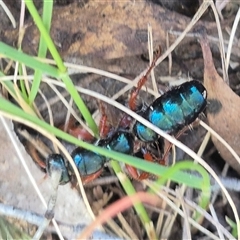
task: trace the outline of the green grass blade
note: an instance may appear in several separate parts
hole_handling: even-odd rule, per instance
[[[28,102],[28,96],[27,91],[25,86],[25,82],[22,78],[20,81],[20,87],[21,91],[20,91],[23,98],[25,102]],[[18,71],[21,76],[23,75],[22,66],[22,64],[19,64],[19,71]]]
[[[142,222],[144,227],[145,227],[146,231],[148,234],[149,239],[151,239],[151,236],[156,236],[156,233],[150,232],[152,233],[149,233],[148,228],[148,226],[152,226],[152,223],[142,203],[139,203],[134,205],[134,208]],[[128,196],[132,195],[136,193],[135,189],[128,177],[127,177],[124,173],[125,177],[123,180],[121,177],[119,179],[124,189]],[[116,175],[119,176],[119,174],[122,174],[122,171],[120,166],[119,163],[113,160],[111,161],[111,165]]]
[[[58,68],[61,73],[65,73],[66,71],[66,67],[65,67],[60,55],[57,50],[49,34],[48,30],[45,26],[34,5],[32,0],[25,0],[26,5],[38,28],[40,32],[41,36],[44,40],[52,56],[56,63]],[[70,77],[65,74],[62,78],[63,82],[65,83],[66,87],[73,99],[79,110],[82,114],[85,120],[94,133],[97,138],[98,136],[98,128],[96,124],[83,101],[77,92],[70,78]],[[32,101],[35,93],[36,95],[37,88],[34,88],[34,92],[32,94],[31,99]],[[37,77],[39,78],[40,73],[37,73]],[[37,81],[36,86],[38,83]]]
[[[46,43],[49,50],[58,67],[59,71],[63,73],[66,72],[66,68],[64,65],[60,55],[57,50],[46,28],[32,0],[25,0],[25,3],[33,19],[39,30],[41,35]]]
[[[47,0],[49,1],[43,1],[43,12],[42,17],[43,23],[49,35],[49,33],[51,25],[52,14],[53,6],[53,1],[51,0]],[[37,94],[41,81],[42,73],[40,70],[36,70],[34,74],[34,77],[30,93],[29,97],[29,101],[30,105],[32,104]],[[47,45],[43,37],[43,35],[40,35],[40,39],[38,53],[38,57],[43,58],[45,58],[47,53]]]
[[[237,224],[233,221],[227,216],[225,218],[227,223],[228,223],[232,230],[231,233],[236,239],[238,237]]]
[[[1,81],[0,79],[0,81],[4,88],[6,88],[9,94],[16,100],[17,100],[16,92],[15,92],[13,84],[11,81]],[[4,77],[5,76],[3,72],[0,71],[0,77]]]
[[[93,132],[96,138],[99,138],[98,127],[93,119],[91,114],[90,114],[88,109],[80,96],[73,83],[70,77],[67,74],[63,76],[62,75],[62,79],[65,84],[66,88],[71,95],[71,96],[73,99],[78,108],[81,112],[85,120],[86,121]]]
[[[52,77],[59,78],[61,75],[58,69],[54,67],[47,64],[41,62],[33,57],[19,51],[13,48],[2,42],[0,42],[0,55],[4,56],[5,57],[21,63],[35,70],[38,69]]]
[[[210,201],[211,193],[211,187],[209,174],[207,172],[202,166],[191,161],[183,161],[177,163],[173,166],[169,168],[165,174],[157,181],[157,184],[162,185],[169,179],[171,179],[173,175],[175,175],[176,172],[180,172],[181,170],[192,171],[194,170],[198,172],[202,177],[202,182],[200,186],[202,191],[201,197],[198,205],[204,209],[207,209],[208,206]],[[195,212],[193,218],[197,221],[202,217],[198,212]]]
[[[58,69],[54,68],[54,67],[47,64],[43,63],[32,57],[26,54],[20,52],[4,43],[0,42],[0,54],[1,54],[15,61],[19,61],[20,63],[24,64],[29,67],[34,69],[37,70],[37,69],[53,77],[57,78],[61,78],[65,84],[68,91],[72,97],[77,106],[79,110],[82,114],[87,123],[94,133],[97,138],[98,134],[98,128],[96,124],[86,106],[77,91],[71,79],[66,72],[65,74],[59,72]],[[10,91],[14,94],[13,89],[11,89],[11,86],[8,86]]]

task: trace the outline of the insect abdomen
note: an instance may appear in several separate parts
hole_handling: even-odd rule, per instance
[[[149,106],[144,114],[144,118],[162,130],[170,134],[175,133],[180,130],[185,126],[193,122],[204,109],[206,106],[206,90],[203,85],[199,82],[194,80],[194,81],[187,82],[167,92],[153,102],[151,106]],[[136,122],[133,129],[137,137],[141,140],[146,142],[157,141],[158,135],[150,129],[146,127],[142,124],[138,122]]]

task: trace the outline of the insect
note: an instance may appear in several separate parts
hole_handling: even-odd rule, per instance
[[[192,123],[204,109],[207,103],[206,99],[207,95],[206,89],[204,87],[199,81],[194,80],[192,81],[183,83],[183,84],[168,91],[158,98],[143,112],[142,116],[147,120],[162,130],[170,134],[176,134],[184,127]],[[109,150],[117,151],[123,153],[132,155],[135,152],[133,151],[135,142],[133,134],[143,143],[152,143],[157,141],[159,137],[157,133],[143,125],[142,123],[135,121],[131,132],[129,131],[119,129],[113,133],[110,133],[110,136],[105,139],[98,140],[95,145],[100,146]],[[104,164],[108,161],[105,157],[94,152],[81,148],[76,148],[71,155],[82,178],[84,183],[90,182],[101,174]],[[136,169],[126,164],[126,169],[133,178],[140,180],[148,177],[147,173],[143,172],[139,174]],[[154,161],[152,155],[143,148],[141,146],[142,153],[145,160],[150,161]],[[131,99],[132,104],[135,101],[136,93],[137,89]],[[67,179],[65,170],[64,169],[63,183]],[[63,162],[56,154],[56,158],[58,162],[63,164]],[[50,163],[54,165],[50,156]],[[142,86],[143,82],[141,82],[138,87]],[[103,129],[105,126],[101,126]]]
[[[176,134],[184,127],[192,123],[204,109],[206,106],[206,101],[207,93],[205,88],[200,82],[193,80],[172,89],[158,98],[143,112],[142,116],[147,120],[162,130],[170,134]],[[140,149],[145,160],[150,161],[154,161],[153,157],[143,145],[155,143],[159,140],[159,135],[136,120],[132,125],[131,121],[124,119],[123,121],[126,129],[131,129],[128,131],[117,130],[110,136],[105,139],[97,141],[95,144],[98,146],[128,154],[134,154],[133,149],[136,142],[134,139],[133,134],[141,142]],[[95,153],[81,148],[78,148],[73,151],[72,156],[77,167],[84,181],[88,182],[99,176],[107,159],[104,157]],[[156,62],[160,55],[160,50],[156,57],[150,65],[144,76],[139,81],[136,89],[131,93],[129,101],[129,108],[134,111],[136,110],[136,99],[142,87],[146,82],[149,74],[154,67]],[[145,173],[138,174],[137,170],[133,167],[126,165],[127,170],[134,179],[143,179],[149,175]],[[100,122],[100,132],[105,130],[106,116],[104,113]],[[81,133],[77,128],[73,131]]]
[[[78,148],[73,151],[72,156],[75,163],[81,175],[85,181],[86,182],[90,181],[100,175],[101,172],[104,165],[108,160],[108,159],[103,156],[91,151],[85,149],[79,148]],[[104,139],[97,141],[96,145],[107,149],[111,151],[115,151],[131,155],[133,154],[134,139],[132,134],[129,132],[121,130],[118,130],[111,136],[105,139]]]
[[[204,109],[207,103],[206,99],[207,95],[206,89],[204,87],[200,82],[193,80],[194,81],[187,82],[170,90],[155,100],[143,113],[143,117],[153,124],[169,134],[176,134],[184,127],[192,123]],[[73,151],[72,156],[79,171],[85,182],[89,182],[99,176],[107,159],[100,155],[82,148],[78,148]],[[97,141],[96,145],[112,150],[131,155],[133,154],[134,139],[132,134],[127,131],[118,130],[110,137]],[[133,134],[141,141],[145,143],[150,143],[158,141],[158,135],[153,131],[142,124],[136,121],[133,126]],[[127,165],[126,167],[131,176],[136,179],[144,179],[149,175],[145,173],[138,174],[136,169]],[[149,161],[153,161],[152,155],[142,148],[142,152],[145,160]]]
[[[109,159],[92,151],[78,147],[73,151],[71,155],[84,183],[88,183],[98,177],[101,173],[104,165]],[[105,139],[98,140],[95,144],[96,146],[100,146],[107,149],[111,151],[115,151],[123,153],[133,155],[134,139],[133,135],[129,132],[122,130],[118,130],[112,134],[112,135]],[[47,170],[51,177],[52,172],[51,168],[52,169],[56,164],[61,165],[62,170],[62,174],[60,182],[62,185],[70,181],[70,177],[68,173],[67,167],[63,158],[60,154],[53,154],[48,157],[47,162]],[[72,167],[69,168],[70,175],[72,175]],[[54,158],[56,161],[55,163]]]

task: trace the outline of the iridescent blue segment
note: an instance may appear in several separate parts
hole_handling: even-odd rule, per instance
[[[102,169],[104,165],[107,160],[107,158],[94,152],[81,148],[76,148],[72,153],[71,155],[80,173],[80,175],[85,176],[93,174],[97,172]],[[106,139],[102,140],[101,140],[96,144],[99,146],[115,151],[127,154],[132,154],[133,152],[133,147],[134,141],[133,137],[131,133],[119,130],[120,131],[115,132],[112,136]]]
[[[70,179],[67,168],[65,162],[63,158],[60,154],[50,154],[47,159],[46,162],[46,167],[48,175],[51,177],[53,172],[56,171],[61,171],[61,177],[59,183],[60,184],[62,185],[65,184],[70,181]]]
[[[156,133],[152,130],[148,128],[141,123],[140,122],[136,122],[134,125],[133,130],[135,134],[138,138],[140,140],[144,142],[151,142],[155,141],[158,137],[157,133]]]
[[[180,130],[185,126],[193,122],[204,109],[206,106],[206,90],[203,85],[199,82],[194,80],[195,81],[187,82],[167,92],[153,102],[151,106],[148,107],[143,116],[143,117],[162,130],[170,134],[172,134]],[[137,137],[142,141],[148,142],[152,141],[156,141],[158,137],[154,132],[146,127],[142,123],[136,122],[133,128],[133,130]]]
[[[199,92],[197,87],[193,86],[188,86],[185,93],[183,93],[183,96],[185,100],[188,104],[190,106],[195,106],[192,108],[192,112],[187,115],[192,115],[194,112],[197,113],[200,111],[198,110],[202,108],[203,101],[204,103],[206,100],[202,94],[203,93]]]
[[[103,144],[99,144],[101,145],[109,150],[111,150],[126,154],[132,154],[133,152],[134,139],[131,133],[124,131],[119,130],[112,135],[114,136],[112,136],[106,140],[104,140]]]
[[[170,119],[165,115],[163,114],[164,110],[163,108],[161,112],[159,111],[157,111],[154,109],[149,112],[149,119],[148,119],[152,124],[156,125],[160,125],[164,128],[161,129],[166,130],[167,130],[169,125],[171,125],[171,119]],[[165,128],[166,126],[166,129]]]
[[[193,110],[191,106],[186,99],[184,95],[184,94],[181,93],[180,96],[182,100],[181,106],[180,106],[184,115],[184,117],[189,115],[191,114]]]
[[[93,174],[97,172],[101,169],[103,168],[105,161],[106,163],[106,158],[94,152],[78,147],[73,151],[71,155],[78,170],[80,174],[80,175],[84,176]]]

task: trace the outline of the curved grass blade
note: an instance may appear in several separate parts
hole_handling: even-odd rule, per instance
[[[43,7],[42,20],[47,32],[49,33],[51,25],[52,14],[53,6],[53,0],[49,0],[47,1],[43,1]],[[36,70],[34,74],[34,77],[31,89],[29,96],[29,101],[30,105],[32,104],[37,94],[41,81],[42,73],[40,70]],[[47,45],[44,39],[42,34],[41,33],[40,37],[38,53],[38,57],[43,58],[45,58],[47,53],[47,49],[48,49]]]
[[[134,205],[134,208],[142,222],[147,234],[150,240],[153,236],[154,239],[156,239],[156,232],[154,231],[153,224],[148,215],[147,212],[142,203],[138,203]],[[136,191],[134,187],[128,177],[124,174],[123,174],[120,166],[119,163],[113,160],[111,161],[111,165],[115,173],[119,178],[119,180],[128,196],[132,195],[136,193]],[[120,177],[118,175],[125,176],[124,178]]]
[[[191,161],[183,161],[177,163],[173,166],[168,169],[163,176],[161,176],[157,182],[157,184],[162,185],[168,180],[172,178],[173,175],[177,172],[182,170],[191,171],[195,170],[196,171],[202,176],[202,182],[200,186],[202,192],[201,197],[199,202],[199,206],[206,210],[209,204],[211,195],[211,187],[209,174],[207,172],[202,166]],[[193,217],[197,222],[202,217],[198,212],[195,212]]]

